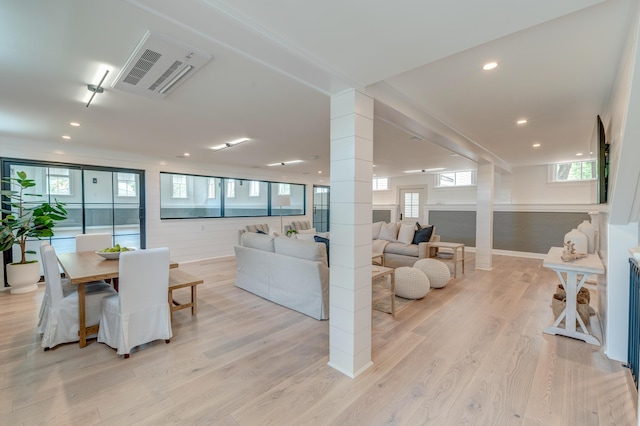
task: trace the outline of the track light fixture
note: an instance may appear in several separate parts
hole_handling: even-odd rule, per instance
[[[99,85],[95,85],[89,84],[87,87],[89,91],[93,92],[93,93],[90,98],[86,105],[88,108],[93,99],[96,93],[103,93],[104,91],[102,85],[110,70],[106,70],[104,75],[98,84]]]

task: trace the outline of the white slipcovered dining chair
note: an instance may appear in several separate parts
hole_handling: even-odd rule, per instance
[[[117,354],[128,358],[132,348],[147,343],[163,338],[168,344],[172,336],[170,305],[168,301],[169,267],[170,261],[168,248],[158,248],[154,249],[140,250],[121,253],[119,259],[119,294],[103,298],[98,341],[117,349]]]
[[[46,350],[63,343],[79,341],[79,321],[78,292],[70,288],[64,289],[54,248],[49,245],[41,246],[46,285],[45,290],[46,301],[42,319],[38,331],[43,334],[41,346]],[[106,284],[85,285],[85,299],[86,325],[99,324],[102,297],[115,294],[115,290]]]
[[[41,263],[44,275],[45,281],[45,293],[42,300],[41,307],[39,315],[39,320],[37,328],[39,334],[42,334],[44,330],[44,323],[45,313],[47,310],[49,299],[49,290],[50,286],[46,283],[47,275],[47,265],[45,261],[43,251],[45,246],[50,246],[49,241],[41,241],[40,245],[40,249]],[[63,290],[63,294],[67,294],[77,288],[75,285],[71,284],[69,279],[65,278],[61,280]]]
[[[96,233],[94,234],[78,234],[75,238],[76,252],[93,251],[101,250],[112,246],[112,235],[108,233]],[[92,282],[92,284],[99,283],[106,283],[105,279]],[[117,281],[113,281],[115,291],[117,291]]]
[[[91,251],[95,251],[104,249],[112,246],[112,235],[108,233],[96,233],[92,234],[80,234],[76,235],[75,241],[76,245],[76,252]]]

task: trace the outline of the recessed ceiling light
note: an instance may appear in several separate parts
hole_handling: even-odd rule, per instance
[[[532,146],[535,148],[539,147],[542,145],[539,143],[534,143]]]
[[[527,123],[527,119],[520,119],[515,122],[519,125],[522,125]]]
[[[430,169],[411,170],[404,171],[404,173],[424,173],[428,172],[441,171],[446,169],[444,168],[432,168]]]
[[[270,167],[277,166],[282,166],[290,164],[305,162],[302,160],[292,160],[290,161],[281,162],[277,163],[268,164],[266,165]]]
[[[62,138],[68,140],[69,140],[72,138],[68,135],[63,135]]]
[[[577,153],[576,156],[581,156],[584,154],[582,153]]]
[[[486,63],[482,68],[484,70],[491,70],[495,69],[498,65],[498,63],[496,62],[488,62],[490,63]]]
[[[316,173],[321,174],[322,174],[322,171],[321,170]]]
[[[74,127],[79,127],[80,125],[80,123],[76,122],[70,122],[69,124]]]
[[[190,153],[186,152],[183,154],[185,157],[189,157],[190,155]]]
[[[242,138],[234,140],[215,146],[211,147],[212,150],[216,151],[231,147],[238,144],[249,141],[251,139],[244,137],[246,138]]]

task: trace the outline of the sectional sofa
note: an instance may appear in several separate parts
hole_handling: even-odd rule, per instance
[[[319,320],[329,319],[329,271],[326,245],[322,243],[259,233],[245,232],[240,237],[240,245],[235,247],[237,265],[236,286],[261,297]]]
[[[430,257],[435,257],[437,249],[428,246],[428,242],[435,242],[440,241],[440,237],[435,234],[435,227],[432,225],[423,226],[417,223],[391,222],[393,223],[377,222],[372,225],[372,244],[374,253],[384,253],[384,266],[398,268],[396,267],[407,266],[412,267],[418,259]]]

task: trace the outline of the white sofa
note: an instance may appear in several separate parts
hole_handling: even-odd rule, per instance
[[[326,245],[320,243],[249,232],[241,234],[241,245],[235,247],[237,265],[236,286],[261,297],[319,320],[329,319],[329,272]]]
[[[411,267],[420,259],[435,256],[437,249],[428,246],[428,242],[435,242],[440,241],[440,237],[436,234],[434,225],[422,226],[422,230],[417,230],[417,223],[412,223],[394,222],[390,223],[382,222],[377,222],[372,225],[372,244],[374,253],[384,253],[384,266],[393,267],[395,268],[405,266]],[[428,226],[432,228],[430,234],[427,230]],[[424,240],[426,236],[428,236],[428,240]],[[416,235],[417,231],[421,233]]]

